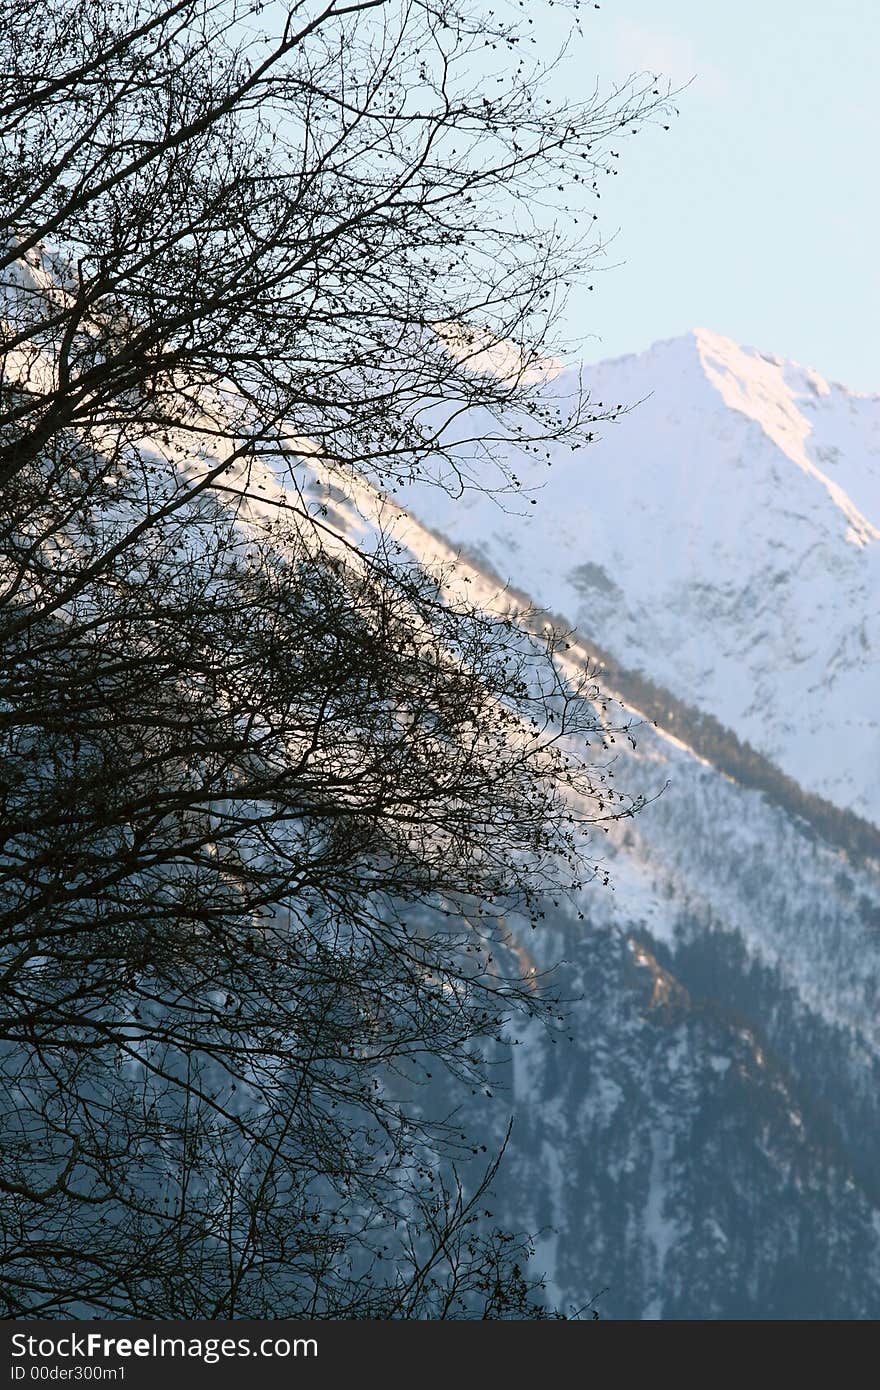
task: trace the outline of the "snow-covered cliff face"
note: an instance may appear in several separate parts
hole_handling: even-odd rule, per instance
[[[731,728],[809,790],[880,824],[880,397],[858,396],[813,372],[699,329],[640,354],[583,368],[582,381],[595,403],[633,408],[601,427],[601,436],[585,451],[550,450],[551,460],[516,459],[516,471],[538,503],[504,510],[489,498],[470,492],[457,502],[423,490],[407,499],[419,518],[482,557],[500,574],[616,656]],[[577,372],[559,374],[549,389],[564,402],[577,388]]]
[[[613,888],[589,887],[575,914],[518,937],[539,971],[559,962],[555,986],[574,1003],[556,1038],[539,1027],[515,1030],[492,1099],[462,1097],[465,1126],[501,1137],[511,1112],[516,1124],[498,1184],[496,1216],[539,1233],[535,1263],[560,1307],[581,1309],[596,1292],[605,1317],[880,1317],[880,861],[870,852],[852,861],[791,809],[738,782],[688,747],[688,728],[676,722],[676,738],[647,726],[617,761],[617,785],[635,792],[669,788],[637,817],[601,839]],[[588,451],[518,468],[525,487],[546,482],[536,505],[507,512],[480,495],[453,502],[426,491],[408,499],[419,517],[547,609],[560,614],[612,657],[732,728],[808,790],[880,823],[880,398],[858,397],[802,369],[699,331],[646,353],[584,370],[593,397],[606,405],[644,400]],[[430,553],[430,537],[412,525],[407,538],[415,553]],[[552,388],[564,394],[573,384],[563,375]]]

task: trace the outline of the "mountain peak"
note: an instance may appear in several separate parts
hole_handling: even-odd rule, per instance
[[[606,366],[638,362],[690,364],[704,368],[708,362],[717,367],[720,363],[735,375],[753,376],[767,370],[780,374],[789,389],[800,395],[826,396],[835,393],[857,400],[880,402],[880,395],[856,392],[838,382],[831,382],[814,368],[755,346],[741,343],[729,336],[704,326],[695,326],[682,333],[666,338],[657,339],[641,352],[625,354],[615,358],[595,359],[594,366]]]
[[[880,432],[880,397],[860,396],[826,380],[819,372],[779,356],[740,343],[700,326],[674,338],[658,341],[644,352],[593,365],[586,373],[591,392],[600,402],[609,392],[669,423],[683,436],[682,423],[687,416],[702,435],[713,428],[726,438],[737,416],[750,422],[772,446],[770,452],[755,445],[745,451],[741,463],[764,490],[784,467],[788,473],[787,491],[804,497],[801,509],[826,518],[826,527],[841,529],[847,544],[862,548],[880,540],[880,471],[877,446],[865,448],[868,439]],[[791,464],[810,481],[805,487],[791,475]],[[816,494],[816,506],[807,499]]]
[[[819,373],[702,327],[638,353],[584,367],[581,379],[596,407],[630,407],[600,425],[589,449],[554,451],[551,467],[516,455],[516,471],[538,503],[522,517],[473,494],[461,507],[434,497],[412,497],[412,508],[423,520],[486,559],[495,571],[595,640],[615,657],[729,726],[809,790],[880,824],[880,793],[875,775],[880,748],[875,689],[880,627],[875,597],[880,575],[880,397],[859,396],[827,382]],[[817,738],[816,730],[835,729],[834,738]]]

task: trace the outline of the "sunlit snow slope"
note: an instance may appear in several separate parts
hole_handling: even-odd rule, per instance
[[[635,355],[561,373],[547,389],[571,398],[581,379],[596,405],[629,407],[587,449],[551,449],[551,461],[515,458],[515,470],[538,504],[506,506],[472,491],[456,501],[433,490],[411,491],[405,501],[422,520],[477,556],[548,610],[559,614],[607,651],[731,728],[809,790],[880,824],[880,396],[859,396],[807,369],[701,329]]]

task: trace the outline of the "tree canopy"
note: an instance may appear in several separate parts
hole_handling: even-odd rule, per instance
[[[36,26],[30,5],[10,0],[0,44],[2,375],[0,379],[0,822],[0,1121],[4,1311],[11,1316],[539,1316],[541,1304],[523,1271],[524,1241],[476,1221],[494,1162],[464,1191],[458,1168],[480,1143],[418,1104],[419,1089],[437,1068],[479,1083],[485,1038],[499,1036],[512,1010],[553,1011],[552,998],[518,975],[504,914],[537,921],[543,899],[593,875],[586,827],[634,810],[591,757],[605,726],[592,674],[559,661],[562,638],[465,599],[442,568],[421,565],[382,531],[380,496],[412,478],[517,493],[506,446],[538,450],[549,437],[583,443],[601,412],[584,399],[549,407],[540,380],[562,294],[594,250],[592,197],[616,139],[659,104],[650,86],[563,107],[526,54],[534,9],[420,1],[237,6],[222,0],[48,0]],[[361,530],[337,522],[353,497],[367,509]]]

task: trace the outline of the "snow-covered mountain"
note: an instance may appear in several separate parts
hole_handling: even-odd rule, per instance
[[[514,1026],[488,1095],[458,1094],[449,1078],[435,1077],[423,1103],[436,1114],[459,1113],[464,1131],[499,1146],[513,1114],[513,1134],[496,1185],[495,1218],[538,1235],[535,1263],[558,1307],[579,1310],[595,1295],[605,1317],[880,1317],[880,832],[865,826],[856,856],[801,793],[803,788],[880,823],[877,688],[880,485],[880,399],[854,397],[806,372],[701,333],[583,373],[597,403],[631,405],[588,451],[515,464],[537,502],[506,509],[477,492],[456,501],[433,489],[408,494],[408,515],[360,484],[343,485],[316,460],[302,466],[300,493],[328,527],[369,547],[378,514],[412,555],[432,565],[464,550],[457,577],[473,600],[508,604],[498,578],[579,630],[571,659],[608,655],[606,687],[637,715],[675,704],[675,720],[643,727],[617,757],[616,782],[627,792],[663,795],[595,843],[611,874],[611,888],[593,885],[534,932],[512,920],[518,967],[555,968],[554,985],[570,1003],[558,1033]],[[266,497],[284,485],[267,466],[240,518],[259,525]],[[549,390],[571,398],[578,374],[562,373]],[[740,757],[742,742],[763,751],[763,769]]]
[[[548,448],[550,458],[516,458],[513,467],[537,505],[500,503],[473,491],[455,500],[428,490],[411,492],[407,502],[423,520],[607,651],[735,731],[806,789],[880,824],[880,396],[859,396],[806,369],[700,329],[639,354],[559,374],[547,389],[564,404],[583,385],[596,405],[625,408],[584,451]]]
[[[514,1031],[492,1098],[460,1098],[467,1125],[501,1138],[510,1113],[516,1124],[498,1185],[497,1215],[539,1233],[535,1262],[559,1306],[578,1310],[603,1288],[597,1307],[608,1317],[880,1317],[880,836],[866,825],[855,855],[797,786],[880,823],[880,398],[858,397],[800,368],[701,331],[645,353],[584,369],[595,402],[636,406],[585,453],[516,464],[525,488],[546,482],[535,505],[506,510],[477,493],[454,502],[427,490],[408,499],[427,527],[461,547],[473,591],[497,589],[497,577],[577,628],[584,646],[574,655],[608,652],[611,689],[636,709],[649,688],[655,717],[669,691],[676,718],[641,730],[637,749],[618,753],[617,783],[631,791],[667,790],[632,821],[620,824],[602,842],[613,887],[586,889],[580,909],[518,939],[537,971],[558,963],[556,986],[573,1003],[564,1029]],[[436,540],[413,520],[404,530],[413,552],[429,557]],[[747,742],[764,753],[761,775],[726,751]],[[572,374],[557,377],[553,391],[572,394]]]
[[[557,375],[547,389],[564,402],[584,383],[597,404],[626,407],[588,450],[515,461],[528,500],[505,507],[476,491],[456,501],[433,488],[408,493],[409,515],[354,481],[348,488],[298,441],[299,492],[321,520],[327,547],[374,537],[377,512],[414,556],[431,564],[464,552],[457,578],[480,603],[508,603],[498,579],[578,630],[571,660],[605,654],[608,691],[651,719],[617,756],[616,781],[627,792],[663,795],[595,840],[612,886],[589,885],[578,903],[549,911],[540,931],[511,920],[517,966],[554,971],[554,986],[569,1003],[558,1031],[512,1025],[508,1047],[496,1057],[491,1095],[458,1094],[451,1079],[436,1076],[423,1104],[498,1149],[512,1113],[515,1126],[496,1185],[495,1219],[537,1235],[535,1263],[555,1304],[568,1313],[596,1301],[602,1316],[647,1318],[880,1317],[880,829],[880,435],[880,398],[856,396],[808,371],[701,331],[631,357]],[[248,465],[249,495],[235,513],[245,530],[273,519],[288,471]],[[802,794],[805,790],[872,821],[853,838]],[[744,742],[761,751],[764,762],[742,755]]]

